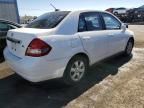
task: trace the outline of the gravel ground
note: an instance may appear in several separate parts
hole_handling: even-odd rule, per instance
[[[101,82],[100,83],[95,85],[90,89],[79,97],[68,104],[67,108],[144,108],[144,49],[135,49],[133,54],[133,58],[130,61],[119,68],[118,69],[118,74],[114,76],[110,75]],[[113,65],[107,64],[106,65],[110,67],[109,68],[108,72],[109,70],[110,72],[110,68],[114,68]]]

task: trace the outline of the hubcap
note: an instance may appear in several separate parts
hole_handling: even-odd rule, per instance
[[[127,54],[130,54],[132,50],[133,46],[134,45],[130,42],[129,41],[127,48]]]
[[[83,61],[77,61],[75,62],[74,62],[70,70],[70,76],[72,80],[76,82],[80,80],[81,80],[81,79],[83,76],[85,72],[85,66]]]

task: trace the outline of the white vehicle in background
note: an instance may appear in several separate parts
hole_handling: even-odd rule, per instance
[[[126,14],[128,10],[129,9],[123,8],[115,8],[113,11],[114,16],[115,15]]]
[[[4,55],[7,62],[14,71],[21,76],[26,79],[33,82],[38,82],[56,78],[62,78],[65,83],[72,85],[77,83],[81,81],[84,77],[88,69],[88,67],[97,62],[111,56],[122,52],[126,55],[131,55],[132,50],[134,45],[134,37],[133,39],[134,34],[129,30],[126,27],[121,21],[111,14],[106,12],[96,11],[76,11],[72,12],[64,11],[55,12],[47,13],[41,16],[31,23],[25,28],[18,29],[9,31],[7,37],[7,47],[4,52]]]

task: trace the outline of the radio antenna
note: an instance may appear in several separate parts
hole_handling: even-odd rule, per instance
[[[54,9],[56,11],[61,11],[55,7],[51,2],[50,4]]]

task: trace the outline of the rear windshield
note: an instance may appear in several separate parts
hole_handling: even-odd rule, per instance
[[[53,28],[57,26],[69,13],[68,11],[59,11],[57,12],[53,12],[47,13],[39,17],[35,20],[26,26],[26,28],[33,28],[46,29]]]

